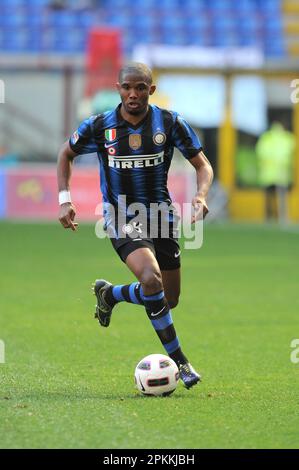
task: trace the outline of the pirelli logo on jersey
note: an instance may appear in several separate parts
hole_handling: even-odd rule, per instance
[[[164,154],[165,153],[161,152],[153,155],[120,156],[108,155],[108,163],[109,167],[116,168],[126,169],[139,168],[145,168],[157,166],[164,162]]]

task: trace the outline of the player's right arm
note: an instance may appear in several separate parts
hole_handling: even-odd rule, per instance
[[[71,230],[75,231],[78,224],[74,222],[76,211],[74,206],[71,201],[70,194],[70,184],[73,160],[76,156],[90,153],[97,152],[97,146],[94,138],[93,125],[96,116],[91,116],[91,117],[83,121],[67,142],[64,143],[60,149],[58,156],[57,175],[58,180],[59,196],[60,209],[59,214],[59,220],[64,228],[71,228]]]
[[[77,154],[72,150],[68,140],[61,147],[58,156],[57,172],[58,188],[60,194],[63,191],[69,192],[73,160]],[[61,204],[60,203],[59,218],[60,222],[64,228],[71,228],[71,230],[75,231],[78,224],[74,222],[76,211],[75,206],[70,202],[66,202]]]

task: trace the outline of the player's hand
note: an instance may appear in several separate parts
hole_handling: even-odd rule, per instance
[[[195,196],[192,200],[192,205],[194,208],[194,213],[192,216],[191,222],[192,224],[199,220],[203,220],[209,211],[205,198],[200,196]]]
[[[61,224],[62,224],[64,228],[71,228],[71,230],[76,231],[78,224],[74,222],[74,217],[75,219],[76,212],[75,208],[73,204],[69,202],[65,203],[60,206],[59,216],[59,220]]]

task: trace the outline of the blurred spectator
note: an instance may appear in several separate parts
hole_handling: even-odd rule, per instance
[[[272,219],[278,217],[279,222],[284,223],[288,222],[287,197],[288,189],[292,183],[293,177],[293,171],[295,144],[295,136],[290,132],[284,129],[282,123],[274,122],[269,130],[260,136],[256,146],[256,150],[258,162],[259,180],[261,186],[265,188],[266,204],[266,215],[267,219]]]

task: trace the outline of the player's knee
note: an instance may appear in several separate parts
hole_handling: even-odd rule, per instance
[[[160,273],[152,270],[153,269],[144,269],[140,277],[140,282],[144,289],[154,291],[152,292],[157,292],[161,290],[162,290],[162,281]]]

